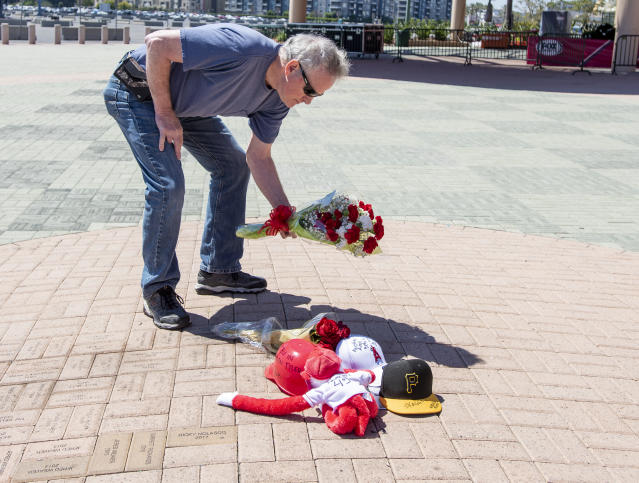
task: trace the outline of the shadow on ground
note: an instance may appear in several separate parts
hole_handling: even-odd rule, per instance
[[[274,316],[289,329],[301,327],[307,320],[322,312],[334,312],[340,320],[349,326],[351,333],[369,336],[381,344],[387,362],[398,360],[406,356],[418,358],[443,366],[459,368],[469,367],[482,361],[479,357],[465,349],[440,342],[418,326],[366,313],[353,308],[338,307],[322,304],[314,305],[309,297],[268,291],[258,296],[267,302],[257,304],[257,297],[253,295],[228,297],[235,301],[219,310],[209,319],[192,314],[192,325],[185,330],[204,337],[216,338],[210,331],[210,327],[222,322],[250,322]]]
[[[639,94],[639,73],[624,75],[612,75],[607,71],[593,71],[592,75],[582,72],[572,75],[577,68],[548,68],[533,71],[530,65],[476,59],[471,66],[466,66],[458,59],[408,56],[403,58],[403,62],[393,62],[393,58],[384,56],[377,60],[369,59],[353,59],[351,76],[356,77],[394,80],[446,85],[498,89],[537,91],[567,93],[632,95]]]

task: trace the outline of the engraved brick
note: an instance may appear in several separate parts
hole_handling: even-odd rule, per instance
[[[88,475],[124,472],[124,470],[132,434],[130,433],[111,433],[99,435],[94,452],[89,464]]]
[[[225,427],[210,427],[198,428],[200,427],[188,428],[170,429],[168,432],[166,446],[169,447],[188,446],[211,445],[222,445],[235,444],[238,439],[238,428],[235,426],[229,426]]]
[[[240,394],[254,393],[259,392],[267,392],[267,384],[271,384],[264,376],[264,367],[249,366],[236,368],[237,388]]]
[[[77,438],[97,435],[99,430],[105,405],[101,404],[97,404],[95,405],[90,405],[78,406],[74,408],[65,433],[65,438]]]
[[[45,351],[49,343],[49,339],[28,339],[24,344],[16,356],[15,360],[20,360],[37,359],[41,358]]]
[[[0,481],[9,481],[20,461],[23,452],[26,445],[20,444],[21,445],[5,446],[0,446]]]
[[[162,330],[157,332],[155,336],[154,345],[153,344],[154,349],[171,348],[178,347],[180,342],[181,332],[177,331],[166,331]]]
[[[26,385],[15,405],[15,410],[34,409],[39,409],[44,407],[54,386],[54,381],[48,381],[44,382],[31,383]]]
[[[113,388],[110,400],[110,402],[132,400],[139,400],[142,396],[142,392],[145,385],[145,375],[142,373],[138,373],[134,374],[126,374],[117,376],[115,384]]]
[[[88,377],[111,376],[117,375],[122,355],[119,353],[105,353],[96,355]]]
[[[107,418],[103,418],[99,433],[114,432],[137,431],[145,431],[164,430],[167,428],[168,414],[163,414],[161,415],[156,415],[129,417]]]
[[[141,330],[131,331],[130,335],[129,335],[126,347],[126,352],[139,351],[143,351],[151,349],[153,346],[153,342],[156,331],[153,328],[148,330]]]
[[[14,407],[19,399],[21,394],[26,386],[22,385],[13,385],[11,386],[0,386],[0,411],[4,412],[7,411],[11,411]],[[30,409],[28,408],[15,408],[18,409]]]
[[[166,372],[155,372],[147,373],[146,376],[143,387],[142,395],[142,399],[161,397],[172,394],[174,382],[175,373],[171,371]]]
[[[142,416],[158,414],[164,414],[168,413],[171,402],[170,398],[167,397],[163,398],[156,398],[137,401],[113,402],[107,405],[104,418],[125,417]]]
[[[199,465],[206,465],[218,463],[224,463],[235,462],[237,459],[237,443],[230,444],[218,444],[214,446],[215,450],[211,451],[211,446],[188,446],[166,447],[163,464],[164,468],[170,468],[182,466]]]
[[[56,408],[43,410],[31,436],[30,441],[34,442],[61,439],[64,434],[67,425],[73,411],[73,407],[65,407],[63,408]]]
[[[89,438],[70,439],[33,443],[28,444],[23,454],[22,461],[33,459],[53,459],[86,456],[91,456],[95,445],[96,437],[87,437]]]
[[[76,379],[72,380],[58,381],[54,388],[53,393],[57,393],[77,391],[87,390],[106,389],[111,388],[115,380],[115,377],[95,377],[97,378]]]
[[[26,426],[24,427],[14,427],[10,428],[0,429],[0,446],[9,445],[13,445],[21,443],[25,443],[29,441],[30,436],[33,431],[33,426]]]
[[[108,337],[106,337],[102,334],[90,334],[78,336],[71,352],[72,355],[86,354],[107,353],[120,352],[124,350],[126,344],[126,340],[128,336],[128,332],[119,332],[117,333],[109,333]]]
[[[173,392],[173,397],[198,396],[216,394],[222,392],[235,390],[234,368],[213,368],[209,369],[202,369],[179,371],[176,374],[175,382]]]
[[[202,413],[202,397],[198,396],[193,397],[173,398],[171,401],[171,405],[168,424],[169,428],[199,427],[201,423]]]
[[[22,343],[6,343],[2,342],[0,345],[0,361],[13,361],[16,357],[22,347]]]
[[[89,457],[73,457],[75,458],[31,460],[21,462],[14,475],[13,481],[31,481],[35,479],[47,479],[52,480],[56,479],[77,477],[86,475]]]
[[[1,383],[3,384],[27,383],[39,381],[56,380],[65,362],[65,357],[59,357],[57,358],[40,359],[20,361],[14,361],[4,374]]]
[[[77,405],[106,403],[109,399],[111,392],[111,388],[106,388],[104,389],[83,390],[54,393],[50,397],[47,403],[47,407],[61,407]]]
[[[222,345],[208,345],[207,348],[206,367],[226,367],[235,365],[235,348],[233,345],[226,344]]]
[[[268,481],[285,481],[306,482],[317,481],[317,476],[314,463],[311,459],[310,461],[297,461],[240,463],[240,468],[239,473],[241,482]]]
[[[59,380],[84,378],[88,376],[93,360],[93,354],[87,354],[85,355],[77,355],[69,357],[59,377]]]
[[[166,436],[166,431],[154,431],[150,432],[137,432],[133,434],[132,440],[126,465],[126,471],[143,471],[148,470],[161,469],[164,455]]]
[[[31,426],[35,425],[40,414],[40,410],[27,410],[23,411],[15,411],[7,413],[6,412],[0,413],[0,428],[6,428],[22,426]]]
[[[194,345],[192,346],[186,346],[180,347],[177,368],[179,370],[204,368],[206,364],[206,346],[200,345]]]
[[[50,341],[45,352],[44,351],[43,357],[50,357],[67,356],[69,353],[73,345],[75,340],[75,336],[61,336],[57,337],[53,337]]]
[[[133,352],[126,352],[121,363],[119,373],[124,374],[152,371],[170,371],[175,369],[178,349],[164,349],[162,350],[156,350]]]

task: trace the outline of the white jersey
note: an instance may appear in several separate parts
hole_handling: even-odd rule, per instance
[[[336,374],[319,386],[308,391],[303,397],[311,407],[319,406],[323,404],[327,404],[334,410],[349,399],[354,396],[359,394],[369,401],[373,400],[366,387],[371,381],[372,377],[370,373],[365,371],[358,371],[351,373],[340,373]]]

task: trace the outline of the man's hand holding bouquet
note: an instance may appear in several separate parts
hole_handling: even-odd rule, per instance
[[[344,195],[333,192],[323,198],[297,211],[293,207],[281,205],[272,210],[269,220],[264,223],[249,224],[240,226],[235,233],[239,237],[249,239],[256,239],[268,236],[274,236],[280,233],[293,233],[303,238],[332,245],[341,250],[346,250],[357,256],[364,256],[382,252],[377,243],[384,235],[383,219],[379,216],[375,216],[371,205]]]

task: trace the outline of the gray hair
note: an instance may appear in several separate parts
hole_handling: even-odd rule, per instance
[[[349,72],[350,64],[346,52],[340,48],[331,40],[325,37],[311,34],[297,34],[287,39],[279,51],[280,59],[284,64],[294,59],[298,60],[308,70],[314,70],[321,67],[328,74],[338,79],[347,76]]]

